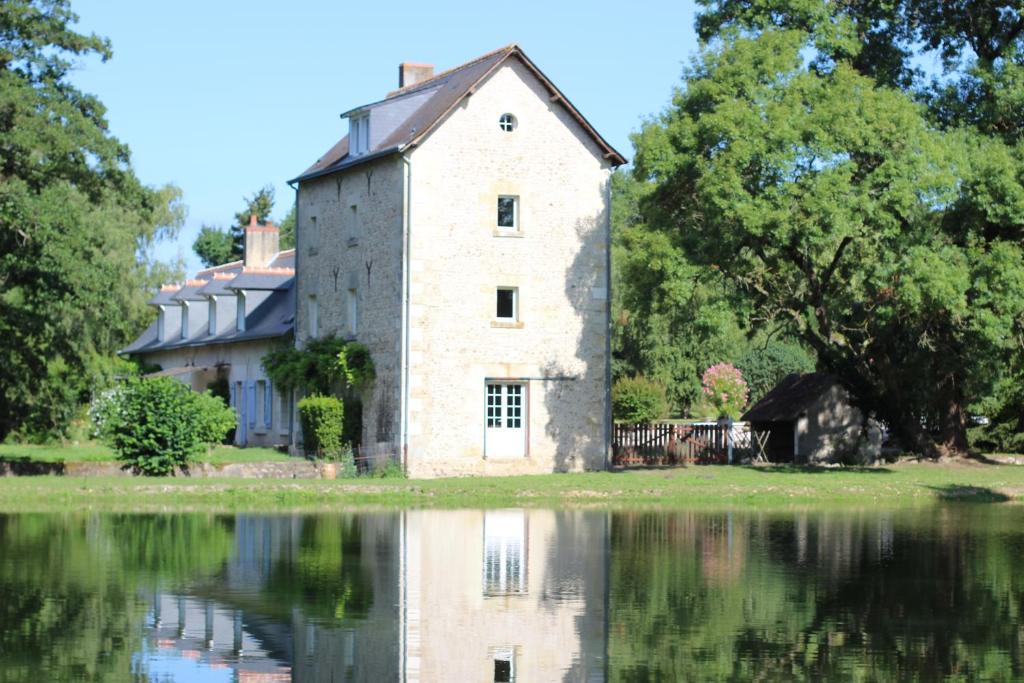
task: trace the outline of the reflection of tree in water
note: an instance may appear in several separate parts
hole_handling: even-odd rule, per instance
[[[200,567],[221,564],[226,556],[216,553],[232,536],[212,518],[192,517],[185,523],[173,517],[158,518],[89,516],[19,515],[0,517],[0,647],[0,681],[124,680],[131,669],[132,654],[140,648],[143,622],[148,607],[136,590],[143,572],[153,571],[169,581],[191,578]]]
[[[151,515],[110,515],[102,518],[122,558],[121,566],[125,572],[146,581],[193,581],[217,573],[230,558],[234,550],[234,520],[230,517],[218,517],[195,514],[155,514]]]
[[[303,517],[297,558],[283,558],[274,564],[265,588],[274,600],[286,600],[302,609],[308,617],[330,621],[365,618],[373,603],[374,593],[371,573],[363,566],[361,529],[354,516],[340,517]]]
[[[610,671],[612,680],[680,680],[698,678],[819,679],[986,678],[1019,678],[1022,674],[1022,612],[1024,608],[1024,581],[1015,570],[1024,554],[1021,531],[1007,525],[1007,516],[991,511],[969,515],[965,511],[936,520],[935,511],[895,522],[881,515],[829,515],[777,518],[731,515],[731,535],[724,542],[722,530],[730,528],[730,515],[674,514],[614,514],[610,584]],[[736,545],[743,545],[745,555],[735,555]]]

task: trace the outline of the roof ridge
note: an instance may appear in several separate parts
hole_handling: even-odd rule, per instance
[[[247,266],[249,267],[244,267],[242,272],[245,274],[270,274],[293,275],[295,274],[295,269],[291,267],[261,267]]]
[[[223,269],[236,266],[243,264],[243,259],[238,260],[214,266],[199,270],[196,274],[197,276],[210,273],[217,272]]]
[[[426,87],[441,79],[445,78],[462,69],[475,65],[500,53],[505,52],[511,52],[520,49],[517,43],[511,43],[509,44],[472,59],[462,64],[451,68],[437,74],[428,79],[391,91],[386,95],[385,100],[401,95],[404,95],[416,91],[422,87]]]

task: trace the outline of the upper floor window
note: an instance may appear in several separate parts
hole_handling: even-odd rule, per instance
[[[497,229],[503,231],[517,231],[519,228],[519,214],[518,197],[512,196],[499,196],[497,202]]]
[[[509,133],[514,131],[517,126],[517,120],[515,116],[510,113],[503,113],[499,119],[499,127],[505,132]]]
[[[516,288],[499,287],[496,291],[496,319],[506,321],[514,321],[518,320],[518,292]]]
[[[369,127],[369,114],[363,114],[350,118],[349,149],[349,153],[353,156],[358,156],[366,153],[369,149],[369,140],[370,136]]]
[[[319,247],[320,238],[316,216],[311,216],[309,220],[308,241],[307,250],[310,255],[315,255]]]
[[[246,328],[246,311],[245,294],[243,290],[238,290],[236,296],[236,327],[238,331],[244,331]]]
[[[348,242],[349,246],[355,246],[358,242],[361,231],[360,219],[357,205],[350,205],[350,220]]]

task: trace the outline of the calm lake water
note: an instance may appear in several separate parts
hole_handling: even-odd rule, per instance
[[[319,515],[0,515],[0,681],[450,681],[919,680],[1022,680],[1024,670],[1024,511],[1012,506],[959,504],[912,512],[744,513],[511,510],[418,511]]]

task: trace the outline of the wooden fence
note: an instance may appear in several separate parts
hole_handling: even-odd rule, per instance
[[[613,434],[613,453],[612,464],[617,467],[724,463],[728,462],[728,426],[711,423],[687,424],[660,423],[648,424],[631,424],[615,423]],[[738,445],[734,428],[734,456]]]

